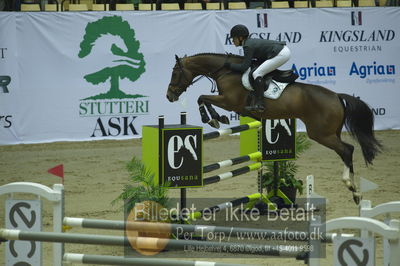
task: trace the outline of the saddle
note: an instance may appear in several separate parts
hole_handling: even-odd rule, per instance
[[[292,69],[286,70],[281,70],[277,69],[267,74],[265,77],[270,77],[275,81],[283,83],[292,83],[299,77]],[[254,87],[254,82],[253,73],[257,68],[260,64],[256,63],[253,62],[251,69],[249,73],[249,81],[251,86]]]
[[[281,94],[288,84],[293,83],[299,76],[291,70],[279,70],[277,69],[267,74],[264,78],[272,77],[272,79],[268,86],[265,87],[264,97],[272,99],[276,99],[280,97]],[[259,65],[257,64],[252,64],[251,68],[248,69],[242,76],[242,83],[245,88],[250,91],[250,96],[248,100],[249,102],[251,97],[255,97],[253,87],[254,89],[254,79],[252,74]]]

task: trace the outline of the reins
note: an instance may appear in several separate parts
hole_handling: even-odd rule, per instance
[[[188,87],[194,84],[200,80],[205,77],[206,78],[211,82],[211,93],[215,93],[218,89],[216,82],[216,81],[209,77],[218,72],[224,68],[225,64],[228,61],[229,55],[228,53],[224,63],[223,65],[216,70],[212,72],[209,72],[203,75],[201,75],[197,77],[192,81],[190,82],[188,78],[187,78],[185,74],[183,64],[182,66],[181,59],[179,58],[177,59],[178,67],[180,71],[182,74],[176,84],[170,84],[174,86],[175,86],[180,84],[182,75],[184,78],[189,84],[184,90],[185,91],[186,91]],[[225,74],[224,72],[223,76]]]

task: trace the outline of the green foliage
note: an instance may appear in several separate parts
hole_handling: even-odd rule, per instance
[[[145,166],[142,162],[135,157],[134,157],[127,165],[127,169],[129,173],[131,184],[125,185],[122,193],[114,200],[112,202],[113,205],[122,200],[123,201],[126,212],[130,212],[132,208],[134,208],[135,204],[140,202],[147,201],[153,201],[158,203],[163,206],[167,206],[169,202],[169,199],[167,195],[169,188],[160,186],[154,180],[154,174],[148,169]]]
[[[296,172],[297,174],[298,167],[294,161],[277,161],[278,167],[278,174],[279,178],[278,183],[278,187],[282,186],[286,186],[295,187],[301,195],[303,192],[303,184],[302,180],[295,179]],[[303,153],[311,147],[311,143],[307,136],[304,133],[302,134],[297,133],[296,136],[296,144],[295,148],[296,160]],[[274,162],[267,162],[264,165],[268,171],[263,175],[264,179],[264,187],[272,186],[274,179]]]
[[[95,85],[106,82],[108,79],[110,82],[110,88],[107,93],[87,98],[92,100],[103,99],[111,99],[123,97],[126,94],[121,91],[119,87],[119,80],[127,78],[129,80],[133,82],[139,79],[139,78],[145,71],[145,63],[143,54],[139,52],[140,42],[135,39],[135,31],[130,26],[128,22],[123,20],[121,16],[106,16],[96,21],[88,24],[85,30],[85,34],[80,44],[80,50],[78,56],[81,58],[88,56],[92,51],[97,39],[98,39],[105,35],[110,35],[115,36],[121,39],[125,45],[126,51],[114,43],[109,51],[119,59],[113,60],[112,64],[116,62],[120,63],[119,65],[111,67],[106,67],[94,73],[88,74],[84,76],[87,81]],[[133,95],[134,98],[142,96],[140,95]]]

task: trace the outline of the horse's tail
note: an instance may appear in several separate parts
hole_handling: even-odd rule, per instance
[[[366,165],[371,164],[375,157],[381,150],[382,146],[380,142],[375,138],[374,133],[374,117],[373,113],[368,105],[363,101],[353,96],[346,94],[338,94],[339,97],[344,103],[345,108],[344,121],[346,128],[350,133],[360,144],[365,161]]]

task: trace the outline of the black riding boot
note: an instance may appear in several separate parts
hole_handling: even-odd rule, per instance
[[[244,108],[248,111],[250,111],[263,112],[265,108],[264,105],[264,96],[265,82],[264,78],[260,77],[259,77],[255,79],[254,84],[255,94],[254,92],[255,98],[255,99],[251,101],[251,105]],[[268,78],[268,83],[269,85],[270,78]]]

